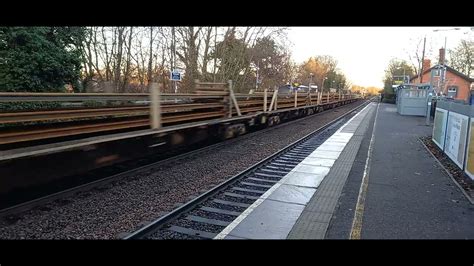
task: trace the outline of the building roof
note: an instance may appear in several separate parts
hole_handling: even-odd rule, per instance
[[[447,66],[449,65],[444,65],[448,71],[449,71],[467,81],[472,83],[473,81],[474,83],[474,79],[456,70],[451,67]],[[426,74],[434,68],[440,65],[438,64],[428,69],[423,71],[422,75]],[[414,75],[416,76],[410,77],[410,81],[414,80],[414,79],[419,77],[419,75]]]

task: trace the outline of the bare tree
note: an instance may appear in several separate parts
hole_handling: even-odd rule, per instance
[[[474,42],[467,40],[461,40],[458,46],[453,50],[449,50],[451,61],[451,66],[457,70],[465,74],[470,77],[472,72],[474,68]]]
[[[213,58],[214,58],[213,63],[213,80],[215,83],[216,79],[216,72],[217,66],[216,64],[217,56],[214,55]],[[214,51],[218,50],[217,49],[217,29],[219,28],[215,27],[214,44]]]
[[[118,27],[117,30],[117,38],[118,42],[117,47],[117,53],[115,56],[116,60],[115,61],[114,86],[116,91],[120,92],[121,88],[120,83],[121,71],[122,57],[124,37],[124,33],[125,27]]]
[[[194,28],[196,27],[178,27],[176,30],[180,38],[179,49],[176,49],[176,54],[184,65],[186,69],[186,73],[183,86],[185,91],[190,91],[194,86],[194,80],[200,77],[198,69],[198,60],[199,52],[201,41],[198,37],[202,27]]]
[[[121,91],[123,92],[125,91],[129,81],[130,77],[129,78],[130,72],[131,58],[131,54],[132,48],[131,44],[133,33],[133,27],[130,27],[128,34],[128,43],[125,44],[125,47],[127,51],[127,55],[125,64],[125,68],[123,82],[121,86]]]
[[[422,67],[423,62],[423,54],[424,38],[419,38],[415,39],[410,39],[411,45],[416,47],[413,49],[405,50],[408,56],[410,64],[413,69],[414,73],[415,76],[419,75],[420,72]],[[430,54],[432,51],[432,45],[431,47],[430,42],[426,42],[427,46],[425,50],[427,50]]]
[[[106,56],[101,58],[105,63],[105,80],[108,81],[112,80],[111,59],[112,61],[113,56],[112,52],[114,47],[112,45],[111,49],[112,48],[110,52],[109,53],[108,39],[106,35],[106,31],[105,27],[102,27],[101,32],[102,41],[103,49],[103,55],[105,55]]]
[[[150,27],[150,34],[149,51],[148,68],[147,72],[148,88],[149,90],[153,79],[152,74],[153,56],[153,42],[154,38],[153,31],[153,27]]]
[[[209,60],[211,59],[209,54],[211,46],[212,28],[213,27],[207,27],[204,31],[204,35],[203,39],[204,43],[204,50],[202,56],[201,74],[206,80],[208,77],[208,73],[207,69]]]
[[[181,91],[192,91],[195,79],[222,81],[233,80],[236,87],[246,87],[252,79],[254,69],[251,63],[253,55],[251,52],[258,40],[266,36],[278,36],[281,28],[249,27],[232,27],[99,27],[88,27],[89,32],[86,39],[80,44],[83,59],[84,81],[87,82],[93,79],[103,83],[109,81],[112,89],[118,92],[123,92],[128,90],[143,91],[154,79],[162,83],[167,90],[170,84],[169,72],[174,68],[184,68],[185,73],[183,82],[179,84]]]

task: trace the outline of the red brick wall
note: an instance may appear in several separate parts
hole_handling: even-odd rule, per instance
[[[469,99],[470,89],[470,82],[469,82],[454,74],[448,71],[446,74],[446,82],[445,93],[447,93],[447,87],[450,86],[458,86],[458,91],[456,99],[464,100],[468,100]]]
[[[457,95],[455,99],[462,100],[468,100],[470,93],[470,88],[471,84],[467,81],[449,71],[447,71],[446,76],[446,85],[443,89],[443,93],[447,96],[447,87],[450,86],[458,86],[458,88]],[[431,72],[428,72],[423,75],[422,83],[429,83],[431,78]],[[438,84],[438,78],[440,77],[433,77],[433,86],[437,86]],[[416,80],[411,81],[416,84],[420,83],[418,78],[414,79]]]

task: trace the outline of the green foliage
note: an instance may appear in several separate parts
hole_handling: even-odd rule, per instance
[[[337,60],[331,56],[325,55],[320,55],[313,57],[311,57],[300,65],[298,73],[298,78],[301,82],[306,83],[310,81],[310,72],[314,76],[313,81],[320,89],[322,85],[323,90],[328,90],[330,88],[339,88],[343,89],[348,87],[348,85],[345,77],[337,68]]]
[[[254,67],[258,67],[259,77],[261,81],[259,87],[266,88],[272,88],[284,84],[284,81],[289,81],[290,71],[290,65],[289,54],[279,45],[272,38],[267,36],[267,37],[257,39],[255,46],[250,49],[249,53],[251,57],[251,61]],[[255,77],[252,77],[251,82],[253,83],[248,87],[254,87]]]
[[[391,97],[395,98],[394,93],[394,91],[392,85],[396,85],[394,83],[393,77],[396,76],[401,76],[405,75],[410,77],[414,76],[414,71],[407,61],[403,60],[400,60],[392,59],[389,63],[385,71],[385,74],[383,82],[384,82],[384,88],[383,92],[385,96],[384,98],[387,97],[387,99],[391,99]]]
[[[396,102],[395,94],[391,93],[383,93],[383,97],[382,102],[387,103],[391,103],[395,104]]]
[[[326,76],[327,78],[324,82],[324,88],[344,89],[346,89],[348,85],[347,82],[346,78],[344,74],[340,73],[336,70],[330,70],[330,72],[328,72]]]
[[[77,48],[78,44],[83,40],[84,32],[82,28],[60,27],[0,27],[0,91],[15,92],[61,92],[65,91],[64,86],[70,84],[77,88],[80,76],[81,60],[80,52]]]

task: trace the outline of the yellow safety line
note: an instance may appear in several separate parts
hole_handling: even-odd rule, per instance
[[[374,141],[374,137],[376,128],[376,124],[378,112],[379,104],[377,104],[376,114],[373,127],[372,134],[368,150],[368,153],[365,165],[361,186],[359,192],[358,199],[355,211],[351,230],[350,239],[360,239],[361,237],[362,224],[365,205],[365,201],[368,185],[370,167],[371,155]]]

